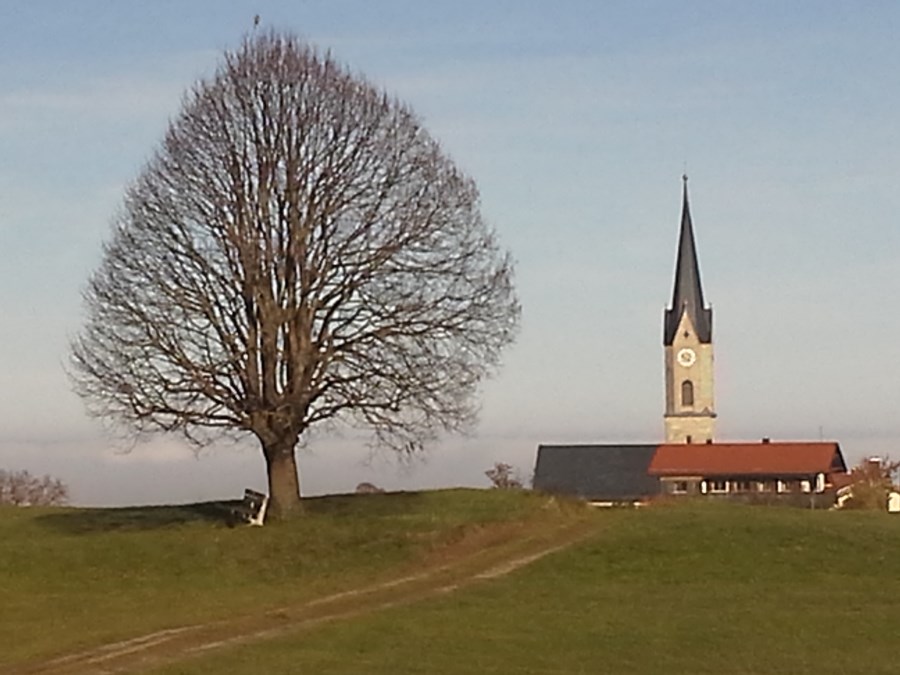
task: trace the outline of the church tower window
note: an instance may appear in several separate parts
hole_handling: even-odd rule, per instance
[[[681,392],[682,405],[686,407],[692,407],[694,404],[694,389],[693,382],[689,380],[682,381]]]

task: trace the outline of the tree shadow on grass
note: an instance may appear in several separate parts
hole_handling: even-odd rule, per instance
[[[205,523],[218,526],[232,527],[241,522],[235,512],[241,504],[241,500],[232,500],[179,505],[145,506],[110,508],[79,508],[44,514],[36,518],[37,522],[50,529],[67,534],[78,534],[113,531],[143,531],[194,523]],[[423,497],[421,492],[393,492],[395,493],[330,495],[302,499],[303,514],[299,516],[352,517],[390,517],[414,511]]]
[[[150,506],[111,508],[83,508],[45,514],[35,519],[42,525],[62,533],[73,534],[112,531],[134,531],[151,530],[191,523],[202,522],[231,527],[234,523],[234,509],[240,504],[240,500],[178,505]]]
[[[303,498],[302,503],[304,513],[329,516],[391,516],[406,513],[416,508],[423,500],[422,492],[415,491],[399,491],[368,494],[362,494],[352,493]]]

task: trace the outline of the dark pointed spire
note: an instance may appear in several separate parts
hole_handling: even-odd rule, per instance
[[[700,343],[711,343],[712,325],[712,311],[705,306],[701,283],[699,267],[690,213],[687,186],[687,175],[683,175],[683,206],[672,300],[670,308],[666,310],[664,324],[664,345],[668,346],[672,344],[683,314],[688,313]]]

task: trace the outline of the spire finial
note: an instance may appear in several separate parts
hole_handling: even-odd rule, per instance
[[[687,184],[688,180],[688,176],[685,171],[682,176],[682,179],[685,185]]]

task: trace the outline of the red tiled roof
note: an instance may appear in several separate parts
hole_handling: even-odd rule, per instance
[[[838,462],[843,468],[844,464],[838,443],[832,442],[765,442],[755,443],[664,444],[658,447],[648,469],[650,475],[664,476],[761,475],[800,475],[832,472],[836,452]]]

